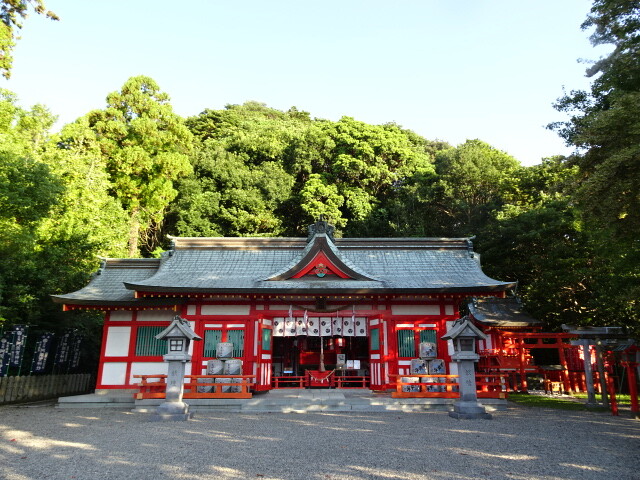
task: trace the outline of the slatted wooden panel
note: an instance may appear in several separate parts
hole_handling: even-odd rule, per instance
[[[423,330],[421,331],[420,332],[420,342],[429,342],[436,343],[437,338],[436,337],[436,331],[434,330]]]
[[[398,357],[416,357],[415,349],[415,345],[414,334],[413,330],[397,330],[398,350]]]
[[[94,386],[94,380],[90,374],[70,374],[66,375],[48,375],[38,376],[4,377],[0,378],[0,404],[7,403],[15,403],[42,400],[61,396],[89,392]]]
[[[222,335],[222,330],[205,330],[204,347],[204,357],[216,357],[216,345],[221,341]]]
[[[244,329],[237,329],[231,330],[231,329],[227,331],[227,336],[228,342],[233,343],[233,352],[232,357],[239,358],[243,357],[244,349]]]
[[[167,327],[159,326],[143,326],[137,328],[136,345],[136,356],[159,356],[167,353],[167,348],[166,341],[154,338]]]

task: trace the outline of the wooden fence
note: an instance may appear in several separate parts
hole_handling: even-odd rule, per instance
[[[92,374],[67,374],[62,375],[23,376],[5,377],[0,377],[0,404],[27,402],[42,400],[68,395],[87,393],[93,389],[94,385],[94,380]]]

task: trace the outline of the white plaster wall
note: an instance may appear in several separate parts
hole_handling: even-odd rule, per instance
[[[393,315],[440,315],[440,305],[392,305],[391,309]]]
[[[250,305],[202,305],[201,310],[201,315],[249,315],[250,311]]]
[[[110,314],[109,319],[112,321],[131,321],[132,319],[132,312],[130,311],[112,311]]]
[[[145,311],[139,311],[137,315],[137,321],[165,321],[170,322],[176,314],[176,312],[172,310],[149,310]]]
[[[125,383],[126,368],[127,364],[126,362],[108,362],[103,364],[102,376],[100,384],[105,385],[124,385]]]
[[[133,362],[131,366],[131,370],[129,382],[131,384],[136,384],[140,382],[140,379],[133,378],[133,375],[142,375],[163,374],[167,375],[168,369],[168,364],[165,362]]]
[[[372,309],[372,305],[356,305],[355,308],[356,312],[358,310],[370,310]]]
[[[109,326],[107,332],[107,336],[105,350],[105,356],[128,356],[131,328],[130,326]]]
[[[195,315],[196,313],[196,305],[188,305],[187,308],[187,315]]]
[[[268,307],[269,310],[289,310],[290,305],[285,305],[269,304]],[[302,303],[301,307],[305,307],[306,305]],[[307,306],[311,307],[311,305],[309,305]]]
[[[448,315],[453,315],[454,313],[454,306],[449,304],[447,305],[445,305],[445,314]]]

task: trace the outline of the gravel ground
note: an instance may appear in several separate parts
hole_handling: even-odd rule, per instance
[[[640,476],[640,421],[601,413],[560,411],[512,406],[507,411],[495,412],[493,420],[455,420],[444,412],[424,413],[376,413],[262,414],[200,413],[189,422],[153,423],[143,414],[111,409],[56,409],[51,405],[35,407],[0,407],[0,478],[9,480],[52,479],[223,479],[386,480],[439,479],[595,479],[638,480]]]

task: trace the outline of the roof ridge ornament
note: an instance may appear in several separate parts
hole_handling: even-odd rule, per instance
[[[329,224],[325,219],[325,215],[320,215],[318,221],[308,226],[308,233],[307,242],[311,241],[315,235],[320,234],[325,234],[333,242],[335,242],[334,235],[335,229],[334,225]]]
[[[473,240],[477,239],[475,235],[472,236],[466,238],[467,247],[469,254],[470,257],[474,259],[475,255],[473,244]]]

